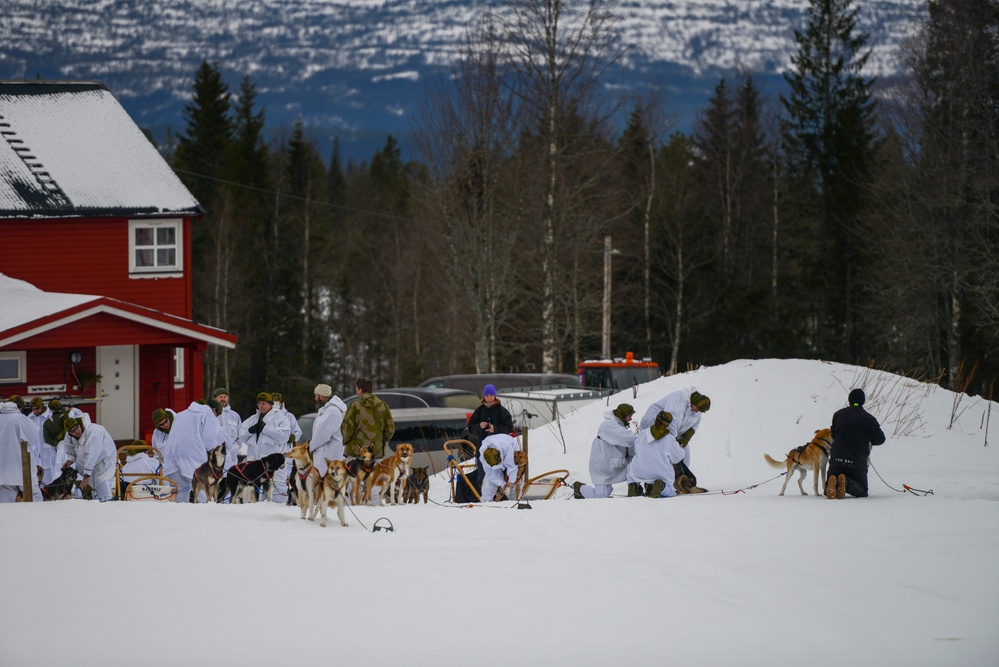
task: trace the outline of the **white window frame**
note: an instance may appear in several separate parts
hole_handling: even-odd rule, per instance
[[[175,276],[183,276],[183,261],[184,250],[183,227],[183,219],[134,220],[129,220],[128,230],[129,238],[129,275],[134,278]],[[155,243],[151,246],[136,246],[136,232],[140,229],[153,229],[155,238],[155,229],[170,228],[174,229],[176,263],[172,265],[160,266],[136,266],[136,251],[143,248],[151,248],[154,252],[154,263],[157,247]]]
[[[182,388],[185,383],[185,349],[179,347],[174,349],[174,388]]]
[[[13,360],[17,362],[16,376],[8,377],[0,377],[0,384],[21,384],[26,383],[26,351],[5,351],[0,353],[0,360],[8,361]]]

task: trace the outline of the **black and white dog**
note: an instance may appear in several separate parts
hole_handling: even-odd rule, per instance
[[[195,470],[192,482],[192,502],[197,502],[200,491],[204,491],[206,495],[206,502],[216,502],[219,489],[223,479],[226,454],[226,446],[224,442],[208,452],[208,459]]]
[[[271,485],[274,474],[284,466],[286,460],[284,455],[280,453],[274,453],[254,461],[246,461],[233,465],[229,470],[225,479],[230,496],[230,504],[255,502],[259,491],[266,491]]]
[[[75,467],[71,465],[62,470],[60,476],[47,485],[40,485],[40,491],[44,501],[50,501],[68,499],[73,498],[77,484],[78,473]]]

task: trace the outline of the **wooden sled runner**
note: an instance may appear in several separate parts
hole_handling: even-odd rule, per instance
[[[460,487],[464,485],[464,490],[471,492],[477,501],[481,500],[479,492],[469,476],[477,473],[476,454],[477,448],[471,441],[460,439],[446,441],[443,445],[444,449],[448,456],[447,461],[451,490],[451,502],[458,502],[457,496]]]
[[[128,501],[161,501],[174,502],[178,490],[178,484],[170,478],[162,475],[146,475],[133,479],[125,488],[122,499]]]
[[[569,475],[569,470],[557,469],[528,479],[524,484],[520,496],[517,500],[546,500],[551,498],[559,487],[566,486],[565,481]]]

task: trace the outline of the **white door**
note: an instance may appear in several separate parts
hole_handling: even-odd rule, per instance
[[[137,428],[136,378],[137,374],[137,346],[126,345],[97,347],[97,371],[102,377],[99,386],[100,391],[97,409],[97,422],[106,428],[115,440],[130,440],[136,438]]]

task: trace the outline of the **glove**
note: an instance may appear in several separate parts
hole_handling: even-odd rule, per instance
[[[296,443],[296,437],[294,433],[291,433],[288,439],[288,444],[293,445],[297,444]]]
[[[260,434],[265,424],[264,419],[259,419],[253,426],[249,427],[248,431],[252,434]]]
[[[676,441],[680,444],[681,448],[685,448],[693,436],[694,434],[694,428],[690,428],[679,436]]]

